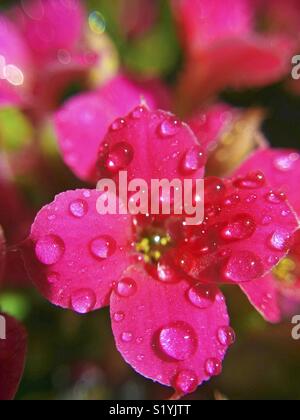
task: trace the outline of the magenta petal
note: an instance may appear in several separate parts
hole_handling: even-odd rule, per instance
[[[155,280],[141,267],[136,266],[129,269],[120,280],[111,296],[111,315],[113,330],[118,349],[124,358],[137,372],[162,384],[174,387],[181,394],[185,394],[195,391],[198,385],[221,372],[222,362],[229,346],[234,340],[234,334],[229,325],[229,320],[225,303],[221,293],[217,289],[211,300],[206,300],[206,304],[201,307],[197,304],[200,300],[194,299],[195,294],[188,283],[184,281],[173,284],[168,284]],[[132,284],[129,294],[123,292],[129,288],[124,288],[124,284]]]
[[[23,373],[26,353],[27,349],[27,335],[22,325],[21,325],[14,319],[9,316],[0,313],[1,320],[5,319],[6,327],[6,339],[0,338],[0,400],[12,400],[15,396],[17,390]]]
[[[142,101],[146,101],[147,105],[152,108],[156,108],[159,104],[159,100],[165,101],[166,94],[163,88],[154,82],[145,86],[137,84],[122,76],[118,76],[96,92],[80,95],[67,102],[57,114],[55,120],[56,131],[63,157],[65,162],[79,178],[93,182],[97,180],[96,167],[98,149],[111,123],[117,118],[127,113],[134,107],[139,105]]]
[[[78,0],[59,1],[55,0],[25,0],[20,8],[17,9],[17,22],[23,33],[25,39],[32,50],[37,61],[47,62],[57,58],[57,54],[59,50],[72,50],[80,40],[84,27],[84,23],[85,13],[82,6],[82,3]]]
[[[202,110],[196,112],[193,116],[188,122],[190,126],[196,135],[202,145],[209,153],[217,143],[219,139],[222,134],[228,127],[235,117],[238,112],[237,110],[224,103],[218,103],[214,105]]]
[[[263,149],[256,152],[247,160],[241,166],[235,173],[235,175],[242,175],[250,171],[261,170],[267,178],[270,186],[275,189],[279,189],[286,193],[288,200],[294,208],[300,215],[300,195],[298,191],[299,189],[300,167],[300,155],[298,151],[285,149]]]
[[[112,283],[117,280],[124,270],[128,267],[130,258],[131,220],[130,216],[108,215],[102,216],[97,213],[96,206],[99,195],[98,191],[78,190],[59,194],[53,203],[43,208],[38,215],[32,227],[31,234],[24,246],[24,254],[26,266],[29,274],[41,293],[52,303],[65,308],[69,308],[79,313],[86,313],[108,304]]]
[[[293,247],[293,235],[299,228],[297,219],[286,198],[285,194],[280,191],[271,189],[266,182],[265,178],[261,172],[254,172],[234,179],[226,185],[222,181],[215,178],[207,178],[205,191],[206,213],[205,221],[200,228],[191,228],[182,247],[175,250],[177,263],[188,275],[202,281],[211,281],[235,283],[241,283],[256,280],[271,271],[288,252]]]
[[[98,165],[101,176],[113,176],[120,170],[126,170],[128,174],[128,179],[132,180],[136,178],[142,179],[150,185],[152,180],[167,179],[171,181],[180,178],[202,178],[204,173],[204,167],[206,160],[204,154],[204,150],[191,129],[174,115],[164,111],[149,111],[147,107],[143,106],[132,110],[126,117],[117,119],[112,125],[101,146]],[[114,162],[117,157],[117,151],[121,148],[128,148],[130,152],[130,159],[121,159],[115,166]]]
[[[17,28],[6,18],[0,15],[0,105],[19,105],[25,97],[25,89],[30,83],[29,71],[31,66],[31,57],[27,46]]]
[[[278,288],[276,281],[271,274],[263,278],[247,283],[242,284],[241,288],[244,292],[253,306],[257,309],[266,320],[272,323],[276,323],[280,322],[281,318],[281,313]]]

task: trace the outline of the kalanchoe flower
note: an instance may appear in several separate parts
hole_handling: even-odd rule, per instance
[[[180,82],[179,97],[181,102],[187,97],[184,107],[191,106],[227,88],[243,88],[258,87],[270,84],[280,79],[290,71],[290,59],[296,46],[292,37],[280,34],[259,34],[255,29],[255,8],[251,0],[231,0],[225,2],[221,0],[196,0],[192,2],[188,0],[173,0],[172,4],[183,40],[186,52],[186,62],[185,69]]]
[[[256,308],[267,318],[276,322],[281,319],[283,310],[281,303],[283,297],[289,298],[291,301],[300,302],[300,285],[299,280],[300,276],[299,267],[300,260],[299,245],[299,234],[297,234],[289,247],[290,251],[286,258],[280,261],[269,275],[250,284],[242,285],[242,288]],[[253,153],[236,172],[235,175],[243,175],[256,168],[260,168],[266,175],[273,189],[268,197],[276,205],[285,194],[299,217],[300,211],[300,198],[298,192],[298,182],[300,174],[300,153],[294,150],[282,149],[270,149],[266,148]],[[288,238],[284,230],[279,230],[272,238],[273,245],[278,248],[285,247],[285,237]],[[281,211],[277,220],[282,220],[284,223],[291,214],[288,210]],[[264,222],[273,225],[274,219],[270,213]]]
[[[6,333],[6,340],[1,337],[0,342],[0,400],[10,400],[14,398],[18,388],[23,373],[26,353],[27,349],[27,335],[22,325],[10,316],[0,313],[1,320],[5,319]]]
[[[102,193],[96,190],[69,191],[58,195],[53,203],[43,208],[37,216],[28,239],[24,244],[23,251],[28,272],[41,293],[54,304],[83,314],[110,304],[113,330],[118,349],[125,359],[136,371],[162,384],[174,387],[179,396],[192,392],[204,381],[221,373],[223,359],[228,348],[234,341],[235,335],[230,325],[224,298],[217,286],[221,281],[235,283],[250,282],[270,271],[288,250],[285,246],[277,250],[271,246],[271,237],[277,230],[292,236],[299,224],[284,198],[277,204],[268,199],[269,189],[261,173],[229,181],[213,178],[207,179],[205,195],[207,201],[206,218],[203,226],[187,228],[179,217],[146,217],[123,215],[98,215],[95,205]],[[140,106],[131,111],[129,115],[113,122],[99,149],[98,172],[114,179],[120,170],[127,170],[129,180],[138,177],[147,180],[158,178],[183,179],[203,176],[205,160],[201,145],[190,128],[173,115],[162,111],[152,111]],[[266,214],[279,218],[271,225],[265,225],[261,219]],[[290,214],[283,220],[278,214],[285,211]],[[187,254],[193,258],[185,260]]]

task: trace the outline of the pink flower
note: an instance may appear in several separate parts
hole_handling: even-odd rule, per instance
[[[282,302],[287,300],[300,304],[300,278],[299,265],[300,261],[299,240],[299,234],[297,234],[289,246],[290,251],[286,250],[285,258],[281,262],[277,261],[277,266],[264,279],[260,279],[250,284],[242,285],[242,288],[256,308],[268,319],[276,322],[280,320],[285,311],[285,306]],[[266,174],[267,178],[274,189],[270,199],[276,203],[279,197],[277,192],[280,191],[281,195],[285,193],[298,216],[300,212],[300,198],[298,192],[298,182],[300,174],[300,156],[298,151],[283,149],[272,149],[266,148],[256,152],[236,171],[235,175],[244,174],[252,170],[259,168]],[[275,247],[285,247],[284,238],[285,234],[283,229],[280,234],[272,237]],[[280,216],[283,220],[291,214],[289,212],[283,211]],[[273,224],[269,215],[265,222]],[[273,299],[267,299],[269,295]]]
[[[172,4],[186,51],[186,62],[185,69],[180,82],[179,97],[181,101],[186,97],[187,106],[199,102],[227,88],[241,88],[260,87],[278,81],[290,71],[290,59],[296,47],[294,39],[286,34],[260,34],[255,29],[255,15],[256,9],[250,0],[232,0],[228,1],[216,0],[196,0],[192,2],[188,0],[173,0]]]
[[[6,329],[6,340],[0,339],[0,400],[10,400],[14,398],[20,382],[23,373],[27,346],[27,335],[25,330],[21,324],[11,317],[1,313],[1,321],[5,319]]]
[[[30,237],[23,246],[24,257],[29,274],[41,293],[53,304],[83,314],[110,304],[112,326],[117,346],[124,358],[137,372],[164,385],[172,386],[180,396],[192,392],[202,383],[222,371],[222,362],[229,346],[234,343],[235,335],[230,325],[224,298],[218,287],[220,283],[245,284],[265,275],[287,254],[289,241],[276,248],[271,246],[271,237],[276,233],[292,237],[299,225],[284,196],[279,196],[279,202],[269,199],[270,188],[261,172],[225,181],[214,178],[206,179],[205,198],[207,203],[205,222],[200,226],[186,228],[179,217],[135,217],[127,215],[98,215],[96,204],[101,192],[94,190],[68,191],[57,196],[54,202],[41,210],[33,224]],[[204,151],[191,129],[172,114],[162,111],[152,111],[140,105],[124,117],[113,122],[99,149],[98,174],[110,175],[114,179],[120,170],[127,170],[129,180],[138,177],[147,181],[154,178],[181,179],[201,178],[204,173]],[[262,219],[265,215],[272,217],[272,224],[265,224]],[[287,212],[286,218],[280,215]]]

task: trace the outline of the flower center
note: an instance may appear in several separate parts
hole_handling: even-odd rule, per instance
[[[170,235],[166,233],[161,231],[157,231],[151,232],[144,231],[141,235],[136,244],[136,249],[139,253],[143,255],[144,261],[147,263],[158,263],[161,258],[170,247],[172,241]]]
[[[298,277],[299,273],[299,268],[296,263],[291,257],[288,257],[284,259],[273,269],[273,273],[277,279],[281,282],[286,284],[293,285],[296,281]]]

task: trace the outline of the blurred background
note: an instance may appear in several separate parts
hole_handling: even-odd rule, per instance
[[[29,348],[25,373],[17,397],[23,399],[164,399],[171,396],[170,390],[143,378],[127,366],[115,348],[111,330],[108,310],[102,310],[83,317],[54,307],[41,297],[30,284],[22,267],[14,263],[17,251],[12,244],[10,251],[11,264],[0,292],[0,309],[14,316],[25,324],[29,335]],[[86,185],[77,179],[64,164],[59,154],[50,119],[51,113],[70,97],[88,89],[80,76],[64,86],[55,102],[48,107],[42,120],[36,115],[32,116],[16,107],[6,107],[0,110],[0,142],[1,170],[6,171],[9,162],[10,177],[13,181],[13,188],[3,187],[0,199],[0,223],[6,227],[9,241],[14,244],[16,239],[25,235],[36,212],[45,204],[51,201],[56,193]],[[291,318],[288,314],[286,321],[276,326],[270,326],[253,309],[239,291],[232,288],[224,288],[233,326],[237,334],[237,342],[231,349],[225,361],[223,374],[202,387],[188,399],[300,399],[300,343],[291,339]],[[120,65],[129,73],[137,76],[159,77],[172,88],[183,68],[184,54],[168,0],[153,0],[150,5],[142,0],[89,0],[83,2],[87,9],[87,18],[89,29],[103,39],[107,55],[99,77],[105,77]],[[235,106],[247,109],[251,107],[264,109],[265,117],[262,130],[268,140],[274,146],[299,148],[300,130],[300,95],[288,86],[286,78],[267,87],[236,92],[230,90],[220,91],[219,98]],[[0,12],[10,14],[15,6],[22,6],[22,1],[0,0]],[[10,212],[3,210],[3,201],[10,203]]]

